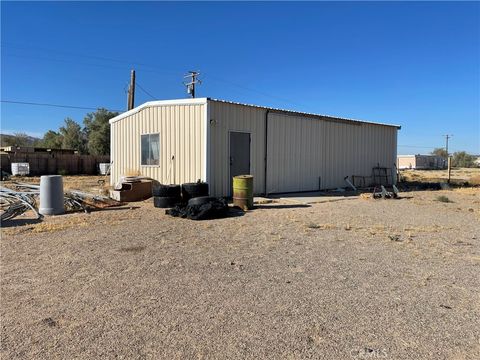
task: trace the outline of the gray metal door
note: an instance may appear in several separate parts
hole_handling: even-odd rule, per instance
[[[250,175],[250,134],[242,132],[230,132],[230,179],[235,176],[240,175]]]

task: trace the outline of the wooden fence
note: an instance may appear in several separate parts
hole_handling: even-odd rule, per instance
[[[36,176],[57,174],[66,175],[73,175],[82,174],[89,175],[98,174],[98,163],[109,163],[111,158],[107,155],[102,155],[98,156],[92,155],[64,154],[54,154],[36,152],[30,153],[15,153],[4,153],[0,154],[0,160],[1,170],[6,172],[11,173],[11,163],[24,162],[28,162],[30,169],[30,175]]]

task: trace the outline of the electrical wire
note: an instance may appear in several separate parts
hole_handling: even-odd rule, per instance
[[[135,86],[137,87],[150,97],[155,100],[158,99],[142,87],[138,82],[139,81],[136,81]]]
[[[45,106],[63,108],[79,109],[88,110],[97,110],[104,107],[86,107],[82,106],[66,105],[43,103],[30,102],[22,101],[4,100],[0,100],[0,102],[4,103],[15,104],[24,105],[41,106]],[[124,110],[110,109],[106,109],[107,111],[118,112],[124,112]]]
[[[131,66],[141,66],[154,70],[148,70],[144,69],[143,71],[148,71],[161,74],[176,74],[180,71],[177,70],[161,68],[150,64],[142,63],[131,61],[122,60],[100,56],[87,55],[80,53],[69,52],[50,49],[33,46],[29,47],[24,47],[16,45],[14,43],[2,41],[4,42],[0,42],[0,46],[6,48],[10,47],[12,48],[33,50],[33,49],[61,54],[69,56],[80,56],[86,58],[95,59],[103,61],[112,61],[112,62],[128,64]],[[297,105],[304,106],[304,105],[294,101],[254,89],[216,76],[209,75],[208,78],[214,81],[230,85],[248,92],[253,93],[292,104]],[[41,60],[53,61],[70,62],[66,60],[43,58]],[[108,65],[93,64],[85,64],[83,65],[109,67]],[[157,99],[149,93],[145,91],[145,93],[154,99]],[[7,56],[22,57],[18,55],[9,54]],[[33,58],[32,56],[22,56],[27,57]]]
[[[419,148],[434,148],[434,146],[425,146],[409,145],[403,145],[399,144],[398,147],[404,147]]]

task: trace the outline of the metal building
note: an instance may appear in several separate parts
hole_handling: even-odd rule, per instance
[[[400,169],[424,169],[422,170],[431,169],[447,169],[447,159],[441,156],[435,155],[422,155],[418,154],[416,155],[398,155],[397,160],[397,167]]]
[[[154,178],[162,183],[182,183],[202,180],[209,183],[212,196],[231,196],[231,179],[233,175],[250,174],[254,175],[254,190],[256,194],[310,191],[345,187],[345,176],[371,177],[373,167],[379,166],[393,169],[392,181],[396,182],[395,171],[398,126],[237,103],[207,98],[196,98],[147,102],[110,120],[111,128],[111,183],[115,184],[122,175],[136,173]]]

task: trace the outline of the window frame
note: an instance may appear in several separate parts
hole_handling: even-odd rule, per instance
[[[140,136],[140,166],[143,167],[160,167],[161,144],[160,132],[155,132],[151,133],[141,133]],[[142,137],[146,135],[150,136],[149,137],[149,159],[151,159],[150,156],[150,149],[151,151],[150,144],[150,137],[156,135],[158,136],[158,145],[159,143],[158,150],[158,163],[157,165],[153,164],[143,164],[142,161]]]

